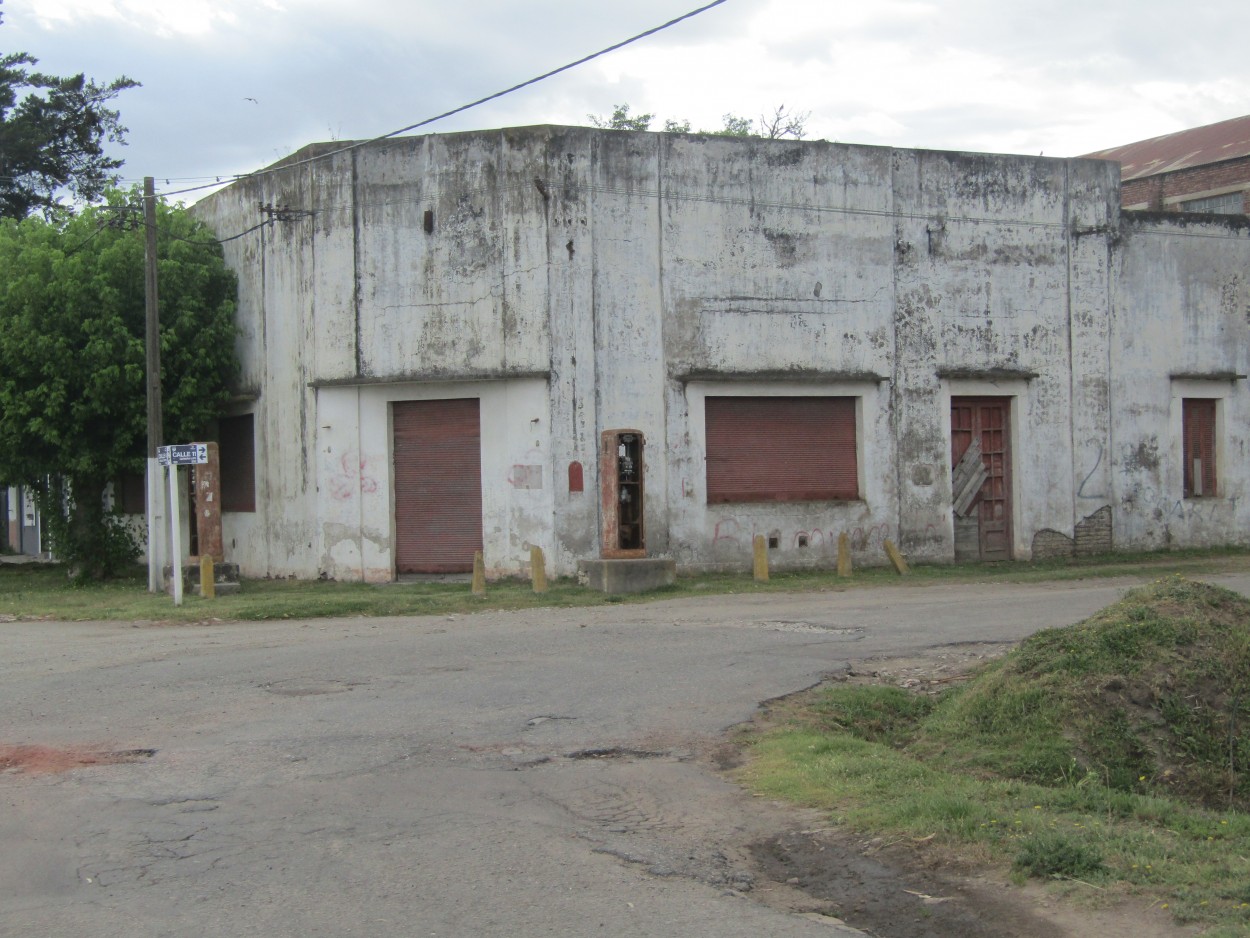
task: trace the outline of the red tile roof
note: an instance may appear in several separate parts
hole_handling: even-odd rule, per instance
[[[1121,163],[1122,180],[1128,180],[1243,157],[1250,156],[1250,114],[1201,127],[1186,130],[1088,154],[1084,158],[1111,160]]]

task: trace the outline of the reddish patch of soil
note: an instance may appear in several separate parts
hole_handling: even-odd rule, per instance
[[[151,749],[107,750],[89,746],[55,747],[32,745],[12,745],[0,744],[0,772],[12,772],[34,774],[44,774],[59,773],[87,766],[133,763],[150,758],[156,751]]]

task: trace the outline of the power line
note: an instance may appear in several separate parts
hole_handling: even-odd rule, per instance
[[[726,0],[713,0],[708,3],[662,24],[569,63],[505,89],[431,117],[376,137],[346,145],[340,148],[300,160],[286,163],[277,168],[267,168],[235,176],[232,181],[253,178],[281,170],[285,170],[325,159],[400,135],[457,114],[512,93],[574,68],[690,19],[726,2]],[[172,196],[216,187],[219,183],[207,184],[161,193],[162,196]]]

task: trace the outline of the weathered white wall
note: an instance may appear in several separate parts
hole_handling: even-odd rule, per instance
[[[1250,226],[1243,217],[1198,219],[1145,213],[1125,217],[1117,259],[1119,268],[1112,318],[1111,394],[1114,417],[1108,450],[1118,546],[1144,548],[1245,543],[1250,539],[1250,505],[1247,500],[1250,466],[1246,458],[1250,434],[1250,393],[1245,376],[1250,372]],[[1216,497],[1183,498],[1180,400],[1186,397],[1217,398],[1217,459],[1218,491]]]
[[[691,470],[681,477],[680,486],[669,493],[673,520],[673,556],[686,568],[741,568],[747,563],[755,535],[776,536],[780,546],[770,551],[770,564],[799,568],[836,564],[839,534],[847,532],[855,562],[880,563],[883,539],[893,539],[897,521],[894,481],[891,467],[893,448],[889,410],[889,392],[884,383],[856,381],[821,382],[761,381],[691,381],[685,386],[684,407],[673,419],[686,427],[688,440],[681,462]],[[704,467],[706,458],[705,398],[709,396],[826,396],[856,397],[857,463],[861,498],[851,501],[742,504],[708,504]]]
[[[486,563],[496,574],[524,571],[528,543],[542,544],[556,573],[599,553],[599,432],[632,427],[647,435],[647,547],[690,567],[747,566],[751,533],[780,533],[775,563],[829,563],[838,533],[850,533],[860,563],[880,559],[880,541],[891,537],[915,560],[952,560],[950,398],[970,393],[1012,399],[1013,551],[1028,558],[1038,531],[1072,537],[1084,519],[1111,506],[1117,544],[1139,546],[1245,540],[1246,381],[1168,377],[1173,373],[1245,373],[1248,235],[1236,227],[1121,220],[1116,166],[1103,162],[900,150],[832,144],[538,127],[391,140],[242,181],[196,207],[223,237],[259,222],[258,202],[310,212],[227,244],[227,258],[239,272],[244,395],[235,409],[257,413],[258,512],[225,517],[226,537],[245,573],[383,580],[392,577],[389,402],[416,397],[481,396]],[[704,492],[702,401],[707,393],[809,394],[817,391],[859,398],[862,499],[848,503],[707,506]],[[1179,499],[1179,399],[1222,394],[1223,451],[1220,499],[1193,506]],[[542,465],[543,489],[518,492],[507,475],[513,464]],[[585,492],[568,491],[572,463],[583,466]]]
[[[515,572],[528,566],[530,545],[551,552],[552,478],[549,414],[546,381],[517,379],[508,381],[423,384],[393,383],[319,388],[317,394],[318,419],[316,457],[319,496],[317,569],[337,579],[385,582],[394,578],[393,441],[390,404],[399,401],[478,397],[480,402],[483,515],[483,553],[492,574]]]

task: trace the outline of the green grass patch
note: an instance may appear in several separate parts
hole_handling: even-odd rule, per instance
[[[1138,894],[1167,907],[1179,921],[1204,923],[1214,935],[1250,935],[1250,600],[1219,588],[1170,576],[1136,590],[1082,624],[1040,633],[941,697],[920,697],[892,687],[832,686],[790,702],[771,728],[751,738],[743,779],[759,792],[824,809],[850,829],[940,844],[973,857],[990,856],[1017,877],[1086,881],[1109,895]]]
[[[1250,550],[1222,549],[1108,555],[1070,560],[979,565],[918,565],[903,579],[887,566],[858,568],[851,579],[838,578],[832,569],[774,572],[767,582],[754,582],[745,564],[742,572],[681,576],[673,587],[642,595],[608,596],[585,589],[569,578],[552,579],[548,593],[535,595],[527,580],[515,579],[489,583],[486,598],[472,597],[467,582],[410,582],[376,585],[318,580],[245,580],[241,594],[204,601],[187,590],[182,608],[174,608],[168,596],[148,594],[146,569],[105,583],[70,584],[63,567],[40,564],[0,564],[0,615],[28,619],[197,621],[207,619],[244,620],[317,617],[442,614],[549,606],[591,606],[605,603],[638,602],[682,596],[845,590],[893,585],[921,586],[947,582],[1038,582],[1055,580],[1142,575],[1143,571],[1209,573],[1250,569]]]

